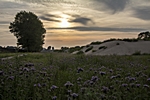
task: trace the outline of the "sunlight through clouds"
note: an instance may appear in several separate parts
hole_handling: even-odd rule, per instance
[[[13,21],[15,16],[19,11],[23,10],[30,11],[36,14],[43,23],[47,31],[45,41],[44,47],[46,47],[50,45],[54,45],[55,47],[59,48],[64,45],[72,46],[86,44],[92,41],[99,41],[111,38],[111,37],[116,38],[125,38],[136,37],[138,33],[142,31],[149,30],[150,28],[150,23],[149,25],[150,20],[149,11],[150,1],[148,0],[0,0],[0,27],[0,37],[5,36],[5,39],[0,38],[0,41],[4,41],[0,43],[0,45],[4,46],[5,45],[16,45],[14,41],[16,41],[14,37],[9,31],[8,26],[9,28],[9,23]]]

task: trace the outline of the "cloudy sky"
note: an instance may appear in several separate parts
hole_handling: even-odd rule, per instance
[[[112,38],[136,38],[139,33],[143,31],[146,31],[150,29],[150,0],[0,0],[0,46],[15,46],[17,41],[16,37],[11,33],[9,31],[9,25],[14,19],[15,15],[19,12],[23,10],[32,12],[36,14],[43,23],[45,28],[47,32],[46,34],[44,48],[50,45],[56,47],[54,48],[59,48],[63,46],[75,46],[79,45],[79,46],[87,44],[93,41],[101,41]]]

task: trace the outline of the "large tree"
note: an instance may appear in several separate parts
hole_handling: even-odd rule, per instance
[[[11,24],[10,22],[9,30],[10,28],[10,32],[14,34],[15,37],[16,35],[17,41],[17,45],[23,49],[25,49],[30,52],[36,52],[41,50],[44,43],[44,39],[46,31],[43,25],[43,24],[35,14],[31,12],[21,11],[20,12],[16,14],[15,19]]]

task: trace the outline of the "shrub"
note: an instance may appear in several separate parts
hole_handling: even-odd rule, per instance
[[[103,42],[97,41],[96,42],[92,42],[91,45],[98,45],[102,43]]]
[[[108,47],[104,46],[100,46],[102,47],[99,47],[99,49],[106,49]]]
[[[131,55],[141,55],[141,51],[136,51],[136,52]]]
[[[89,47],[89,48],[84,51],[87,52],[93,49],[93,46]]]
[[[98,50],[92,50],[92,52],[96,52]]]
[[[116,43],[116,45],[120,45],[120,43]]]
[[[79,51],[75,54],[84,54],[84,52],[83,51]]]

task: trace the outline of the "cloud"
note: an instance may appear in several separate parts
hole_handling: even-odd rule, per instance
[[[116,28],[102,27],[84,27],[80,26],[82,27],[77,27],[63,28],[46,28],[49,29],[60,29],[61,30],[66,29],[70,29],[80,31],[110,31],[123,32],[138,32],[147,30],[148,29],[136,28]]]
[[[81,17],[77,17],[79,18],[76,18],[72,20],[68,21],[71,22],[80,23],[84,25],[87,25],[89,23],[87,22],[92,22],[93,24],[93,21],[89,18]]]
[[[56,22],[60,22],[60,20],[57,20],[43,16],[38,17],[43,20]]]
[[[133,15],[138,18],[144,20],[150,20],[150,6],[141,6],[136,8],[135,7]]]
[[[0,25],[1,24],[5,25],[3,24],[9,24],[11,22],[5,21],[0,21]]]

